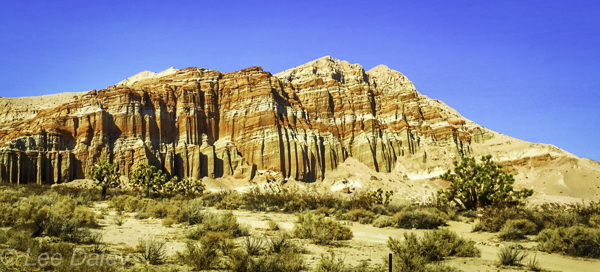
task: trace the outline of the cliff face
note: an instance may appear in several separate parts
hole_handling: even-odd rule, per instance
[[[93,91],[65,100],[63,104],[41,107],[27,115],[5,109],[0,127],[0,179],[5,182],[22,183],[34,182],[48,184],[63,182],[85,177],[92,165],[101,160],[114,161],[125,175],[143,161],[161,167],[171,175],[200,178],[228,176],[250,180],[259,172],[266,170],[280,172],[283,177],[310,182],[320,180],[350,157],[378,172],[400,172],[405,179],[424,178],[435,175],[460,155],[476,155],[490,152],[502,160],[510,162],[534,157],[567,153],[550,149],[546,146],[535,147],[525,143],[532,156],[510,155],[494,146],[510,141],[522,142],[486,129],[464,118],[441,102],[419,94],[412,83],[404,75],[380,65],[368,71],[358,65],[325,57],[274,75],[255,67],[229,73],[197,68],[169,69],[160,73],[144,72],[103,90]],[[524,146],[511,145],[518,150]]]

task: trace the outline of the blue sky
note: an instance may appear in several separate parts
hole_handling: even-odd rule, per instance
[[[123,1],[2,1],[0,12],[0,96],[26,96],[104,88],[142,70],[160,71],[167,68],[204,67],[227,72],[257,65],[275,73],[326,55],[360,64],[367,69],[382,63],[407,75],[424,95],[444,101],[466,117],[488,128],[528,141],[553,144],[577,155],[600,161],[600,2],[594,1],[371,1],[210,1]]]

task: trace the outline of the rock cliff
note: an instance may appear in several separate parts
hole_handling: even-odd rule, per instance
[[[440,101],[429,98],[417,92],[412,82],[401,73],[381,65],[366,71],[359,65],[324,57],[274,75],[257,66],[228,74],[203,68],[169,69],[159,73],[145,71],[107,88],[73,95],[59,103],[25,107],[15,99],[0,98],[0,178],[3,182],[54,184],[85,177],[92,165],[102,159],[118,163],[120,171],[126,174],[140,163],[147,162],[160,167],[171,175],[199,178],[230,177],[249,181],[264,171],[277,172],[282,178],[310,182],[322,180],[342,163],[352,158],[375,172],[392,174],[402,180],[428,179],[438,175],[460,156],[491,154],[517,172],[523,186],[532,186],[551,176],[568,187],[570,183],[592,188],[583,195],[595,196],[599,194],[600,168],[596,162],[579,158],[552,146],[527,143],[484,128],[466,119]],[[547,165],[558,165],[565,169],[580,167],[589,181],[576,181],[579,175],[567,178],[563,172],[541,171]]]

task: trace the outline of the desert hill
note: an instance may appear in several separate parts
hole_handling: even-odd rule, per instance
[[[485,128],[465,118],[444,103],[417,92],[412,82],[401,73],[381,65],[366,71],[363,67],[326,56],[274,75],[255,66],[231,74],[201,68],[169,69],[159,73],[145,71],[102,90],[63,95],[61,99],[33,98],[0,98],[0,179],[5,182],[54,184],[84,178],[92,165],[101,160],[109,160],[118,164],[125,175],[138,164],[146,162],[159,166],[171,175],[242,185],[269,179],[310,182],[336,189],[343,183],[358,189],[384,187],[404,192],[425,195],[441,184],[434,179],[461,156],[492,155],[514,173],[518,186],[533,188],[540,193],[535,197],[552,200],[600,199],[600,163],[579,157],[553,146],[522,141]]]

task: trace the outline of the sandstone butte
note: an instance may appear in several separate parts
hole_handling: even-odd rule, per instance
[[[86,92],[22,98],[0,98],[0,178],[2,182],[52,184],[85,178],[91,166],[104,159],[116,163],[124,176],[141,163],[147,162],[161,168],[169,174],[184,177],[240,180],[249,184],[269,174],[281,179],[308,182],[354,182],[363,170],[372,174],[353,184],[359,187],[368,180],[386,180],[392,184],[419,181],[433,181],[460,157],[490,154],[514,173],[517,186],[531,188],[550,198],[600,199],[600,163],[578,157],[551,145],[531,143],[509,137],[481,126],[465,118],[442,102],[420,94],[410,80],[402,74],[383,65],[365,71],[363,67],[327,56],[274,75],[256,66],[227,74],[203,68],[168,69],[159,73],[145,71],[105,89]],[[350,174],[338,180],[340,168]]]

